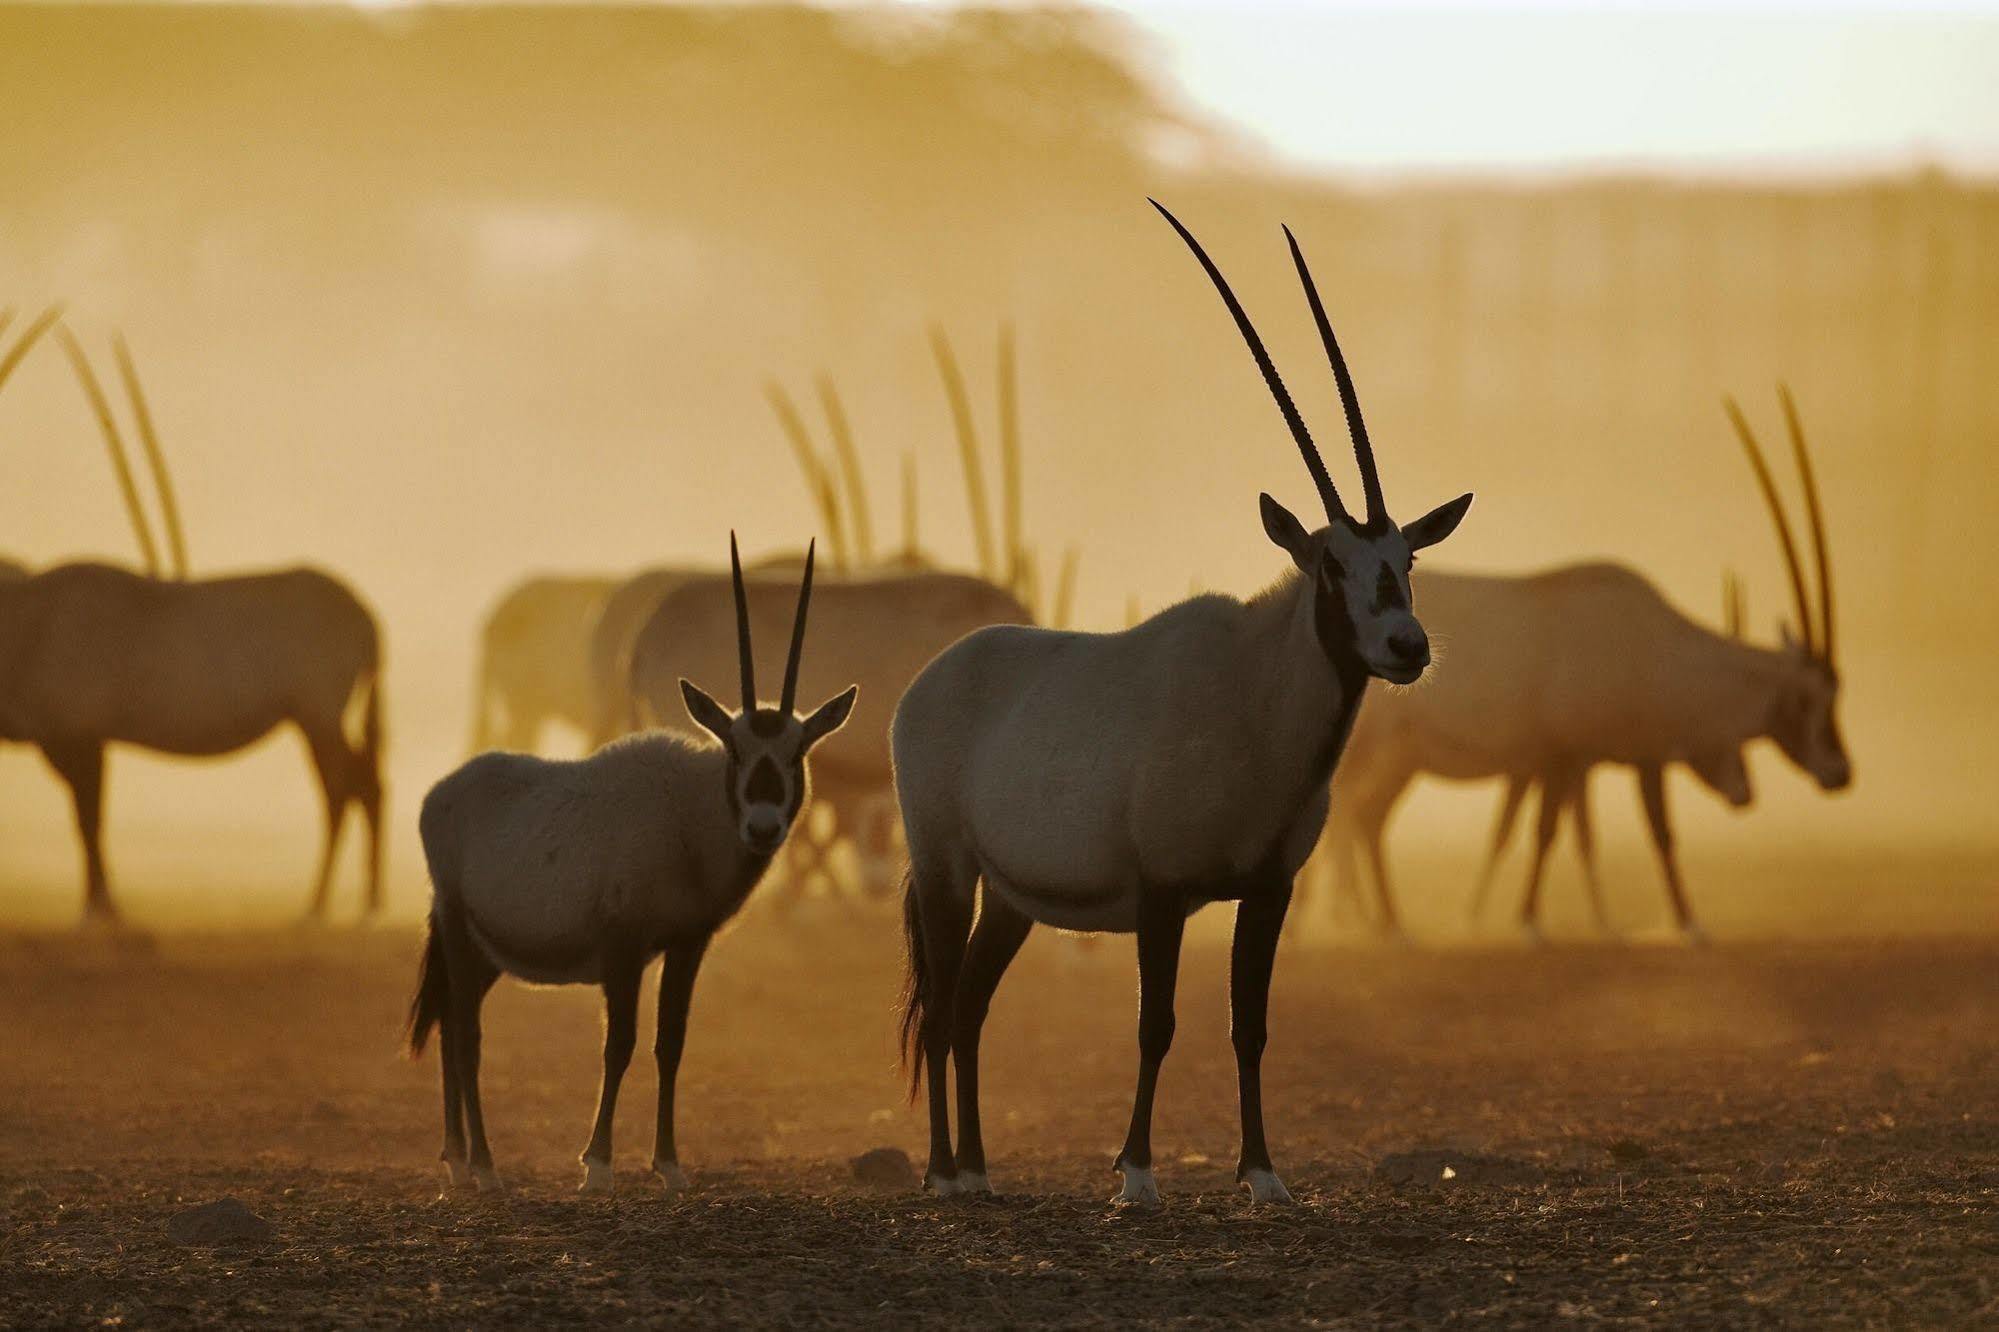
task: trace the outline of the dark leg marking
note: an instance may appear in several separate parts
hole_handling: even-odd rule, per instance
[[[1140,888],[1138,908],[1137,945],[1140,988],[1139,1036],[1140,1064],[1132,1115],[1126,1140],[1113,1166],[1127,1177],[1119,1202],[1157,1203],[1156,1185],[1151,1179],[1151,1120],[1159,1070],[1172,1042],[1176,1022],[1174,1008],[1178,966],[1186,915],[1185,902],[1179,893],[1157,888]]]
[[[660,982],[655,1055],[658,1072],[659,1092],[655,1144],[652,1169],[670,1189],[684,1186],[686,1180],[678,1165],[674,1131],[675,1099],[677,1072],[683,1053],[693,985],[710,940],[707,935],[695,939],[670,944],[666,950]]]
[[[978,1061],[981,1031],[996,987],[1032,928],[1032,920],[988,889],[982,889],[977,920],[969,941],[953,1007],[952,1043],[959,1117],[958,1145],[955,1160],[957,1172],[983,1177],[987,1169],[979,1112]]]

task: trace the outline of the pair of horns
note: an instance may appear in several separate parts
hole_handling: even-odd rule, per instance
[[[81,345],[66,324],[56,333],[104,435],[122,495],[149,573],[157,577],[161,571],[159,554],[130,465],[128,452],[106,395]],[[122,335],[113,335],[113,349],[160,506],[175,579],[188,577],[188,561],[181,517],[171,479],[133,359]]]
[[[1746,452],[1779,537],[1792,588],[1800,638],[1807,651],[1829,664],[1834,661],[1834,614],[1828,548],[1814,471],[1796,407],[1788,388],[1780,382],[1777,390],[1801,481],[1814,550],[1819,599],[1818,615],[1814,616],[1792,528],[1762,449],[1734,398],[1725,396],[1723,406]]]
[[[1291,431],[1319,492],[1329,521],[1353,523],[1305,423],[1251,321],[1217,266],[1189,230],[1157,200],[1149,200],[1190,248],[1217,289],[1241,333]],[[1366,506],[1365,521],[1369,524],[1388,520],[1372,448],[1364,423],[1352,377],[1296,238],[1287,225],[1283,230],[1334,374],[1362,483]]]
[[[757,706],[752,643],[746,593],[736,535],[731,531],[731,562],[739,645],[742,704],[744,713],[754,712]],[[779,710],[788,715],[794,710],[803,639],[812,584],[817,538],[809,542],[797,603]]]
[[[836,570],[850,567],[848,536],[839,505],[842,486],[822,459],[797,406],[781,385],[773,381],[766,384],[766,395],[792,448],[829,534]],[[858,455],[844,408],[830,377],[822,373],[817,379],[816,387],[832,440],[833,450],[852,512],[853,536],[859,561],[865,566],[873,563],[872,525]]]

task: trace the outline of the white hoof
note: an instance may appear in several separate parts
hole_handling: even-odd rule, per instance
[[[479,1192],[497,1194],[506,1192],[506,1187],[494,1168],[490,1166],[473,1166],[470,1171],[471,1177]]]
[[[448,1186],[455,1190],[467,1189],[473,1186],[473,1178],[469,1166],[462,1160],[448,1157],[442,1159],[446,1169]]]
[[[1251,1169],[1242,1177],[1241,1184],[1249,1190],[1253,1204],[1289,1205],[1294,1201],[1283,1183],[1272,1171],[1265,1169]]]
[[[992,1190],[986,1173],[960,1170],[955,1179],[956,1186],[955,1193],[966,1194],[991,1195]]]
[[[925,1174],[925,1189],[934,1196],[941,1197],[954,1196],[965,1191],[962,1185],[962,1176],[941,1176],[933,1174]]]
[[[1124,1166],[1119,1169],[1122,1179],[1120,1193],[1112,1200],[1117,1206],[1146,1207],[1157,1207],[1161,1202],[1154,1172],[1149,1168]]]
[[[683,1192],[690,1187],[688,1178],[678,1162],[655,1162],[652,1169],[653,1176],[660,1184],[665,1192],[669,1194]]]
[[[584,1194],[608,1195],[614,1191],[614,1185],[612,1168],[609,1162],[595,1160],[587,1157],[582,1160],[585,1170],[585,1177],[577,1192]]]

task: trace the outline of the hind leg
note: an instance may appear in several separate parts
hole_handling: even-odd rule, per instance
[[[494,1169],[484,1124],[479,1085],[482,1037],[481,1012],[484,999],[498,977],[498,971],[459,926],[445,929],[446,972],[450,985],[446,1045],[447,1054],[456,1068],[460,1104],[464,1121],[465,1159],[472,1181],[483,1191],[498,1190],[503,1186]]]
[[[83,923],[87,926],[118,926],[121,920],[111,898],[102,847],[102,812],[104,752],[103,744],[92,741],[65,743],[48,741],[41,745],[46,760],[71,788],[76,824],[85,855],[86,891]]]
[[[308,909],[308,917],[315,921],[324,921],[329,903],[331,878],[343,830],[346,807],[352,793],[349,780],[350,754],[336,718],[331,728],[301,726],[322,792],[326,824],[325,836],[315,885]]]
[[[957,1168],[950,1135],[947,1063],[951,1044],[955,996],[972,926],[972,895],[970,878],[962,885],[951,873],[934,869],[915,877],[911,891],[915,896],[917,935],[911,946],[922,948],[923,972],[921,1000],[922,1014],[917,1034],[925,1064],[931,1133],[929,1158],[924,1185],[939,1195],[958,1193]]]
[[[360,805],[365,819],[368,841],[367,879],[365,913],[370,917],[377,915],[383,906],[383,880],[384,832],[382,819],[384,796],[378,757],[366,754],[353,756],[353,797]]]
[[[958,1192],[990,1193],[979,1115],[978,1058],[981,1032],[995,989],[1033,926],[1031,920],[986,889],[980,896],[978,915],[966,949],[954,999],[952,1026],[953,1062],[956,1070],[959,1131],[955,1161]]]

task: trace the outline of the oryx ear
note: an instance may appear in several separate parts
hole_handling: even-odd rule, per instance
[[[1297,518],[1268,493],[1262,493],[1259,498],[1262,523],[1269,540],[1288,553],[1299,570],[1311,573],[1309,534]]]
[[[1469,492],[1434,509],[1420,518],[1402,527],[1402,533],[1412,552],[1438,544],[1454,532],[1472,503],[1473,494]]]
[[[841,728],[849,719],[858,694],[858,685],[853,685],[821,706],[802,722],[806,746],[809,748]]]
[[[729,745],[733,718],[717,701],[690,681],[683,677],[679,682],[686,708],[691,718],[723,744],[725,748]]]

